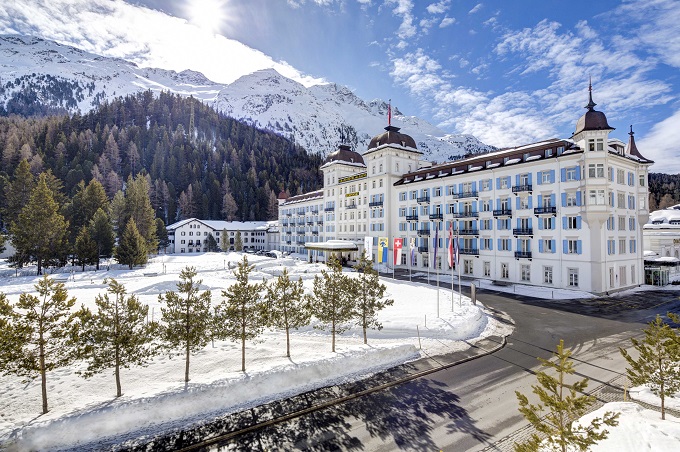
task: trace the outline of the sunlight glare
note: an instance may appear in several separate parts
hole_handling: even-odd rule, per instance
[[[186,6],[189,22],[205,31],[213,33],[220,31],[228,17],[226,13],[227,5],[227,0],[190,0]]]

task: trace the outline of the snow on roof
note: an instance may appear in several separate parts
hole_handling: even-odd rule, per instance
[[[187,224],[195,221],[204,225],[216,231],[220,231],[225,229],[231,231],[250,231],[259,230],[263,231],[268,229],[270,227],[276,226],[276,221],[251,221],[245,222],[217,220],[202,220],[195,218],[191,218],[189,219],[185,219],[167,226],[167,231],[173,231]]]
[[[518,163],[522,160],[518,158],[513,158],[515,159],[510,159],[504,164],[509,165]]]
[[[644,227],[650,226],[654,229],[654,226],[660,226],[665,228],[677,226],[680,227],[680,224],[670,224],[671,222],[675,223],[676,222],[680,223],[680,204],[679,204],[663,209],[658,210],[651,213],[648,222]]]

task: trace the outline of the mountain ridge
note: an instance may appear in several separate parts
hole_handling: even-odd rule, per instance
[[[173,92],[186,97],[192,96],[226,115],[291,139],[309,151],[325,155],[337,148],[340,138],[360,152],[365,150],[372,136],[380,133],[386,124],[388,104],[380,99],[366,101],[360,98],[348,87],[334,83],[315,85],[308,88],[270,68],[245,75],[230,84],[213,82],[200,72],[189,69],[178,72],[159,68],[142,68],[124,59],[107,57],[38,37],[14,35],[0,35],[0,105],[6,113],[30,114],[49,114],[61,111],[72,113],[89,111],[104,101],[145,90]],[[415,116],[406,116],[392,105],[392,124],[413,137],[424,159],[439,162],[452,160],[468,153],[486,152],[496,148],[482,143],[473,136],[447,133]]]

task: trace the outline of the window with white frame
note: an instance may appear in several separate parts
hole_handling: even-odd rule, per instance
[[[543,239],[541,240],[542,244],[542,248],[544,253],[554,253],[553,246],[554,241],[550,239]]]
[[[508,178],[506,177],[501,177],[500,180],[500,188],[503,189],[507,189],[508,187]]]
[[[485,179],[483,180],[482,181],[482,190],[485,191],[489,191],[491,188],[491,179]]]
[[[626,252],[626,240],[624,237],[623,239],[619,239],[619,254],[625,254]]]
[[[567,276],[568,276],[567,280],[568,286],[573,287],[578,287],[579,283],[578,268],[568,268],[567,271]]]
[[[490,250],[492,247],[492,239],[490,238],[482,238],[481,241],[482,241],[482,245],[484,250]]]
[[[526,264],[522,264],[520,270],[520,277],[521,281],[529,281],[531,280],[530,273],[530,265]]]
[[[600,164],[589,164],[588,169],[588,177],[591,178],[601,178],[605,177],[604,170],[604,164],[598,163]]]
[[[482,203],[482,209],[480,209],[484,212],[488,212],[492,210],[491,207],[492,200],[483,200]]]
[[[566,174],[566,180],[568,181],[572,181],[576,180],[576,171],[577,167],[569,167],[571,168],[567,168],[565,172]]]
[[[549,217],[545,217],[539,218],[539,224],[541,225],[541,229],[547,229],[545,230],[554,229],[555,219],[554,217],[550,216]]]
[[[566,195],[566,206],[569,207],[577,206],[577,199],[576,192],[568,192]]]
[[[501,278],[506,279],[510,278],[509,277],[509,265],[506,263],[501,263]]]
[[[542,184],[548,184],[552,182],[551,177],[551,173],[548,171],[544,171],[542,172],[541,173],[541,178]]]
[[[567,216],[566,219],[567,219],[566,223],[567,227],[567,229],[577,229],[578,227],[577,216]]]
[[[490,277],[491,275],[491,265],[490,261],[484,261],[483,264],[483,275],[486,277]]]
[[[509,238],[505,238],[503,239],[499,239],[499,250],[502,251],[509,251],[510,249],[510,240]]]
[[[622,169],[617,169],[617,183],[620,184],[624,184],[625,182],[625,171]]]
[[[619,216],[618,219],[618,230],[623,231],[627,230],[626,229],[626,217],[624,216]]]
[[[623,193],[619,192],[618,194],[617,192],[617,207],[620,208],[626,208],[625,195],[625,193]]]
[[[463,264],[463,273],[466,275],[472,275],[473,273],[473,261],[469,259],[464,259]]]
[[[567,239],[567,253],[570,254],[577,254],[578,252],[578,240],[576,239]]]
[[[529,196],[523,196],[519,198],[520,200],[520,209],[528,209],[529,207]]]
[[[406,201],[407,199],[407,193],[405,192],[400,192],[399,195],[399,201]]]
[[[437,197],[441,196],[441,187],[437,187],[433,188],[433,197]]]
[[[553,267],[551,266],[544,266],[543,269],[543,282],[546,284],[553,284]]]
[[[592,205],[606,205],[605,189],[598,189],[596,190],[589,190],[589,204]]]

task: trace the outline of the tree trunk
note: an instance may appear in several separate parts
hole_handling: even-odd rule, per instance
[[[47,393],[46,380],[45,357],[44,351],[43,334],[41,330],[39,339],[40,341],[39,345],[40,363],[41,382],[42,402],[42,414],[46,414],[48,411]]]
[[[37,275],[42,275],[42,260],[43,259],[39,258],[37,260]]]
[[[115,374],[116,388],[117,392],[116,393],[116,397],[120,397],[122,394],[120,379],[120,361],[119,348],[120,347],[116,346],[115,355]]]
[[[335,352],[335,331],[336,333],[335,324],[335,319],[333,319],[332,324],[332,352]]]
[[[242,335],[242,372],[244,372],[246,371],[245,362],[246,344],[245,335],[246,334]]]
[[[185,372],[185,383],[188,383],[189,379],[189,372],[190,356],[190,352],[189,341],[187,341],[186,347],[186,351]]]
[[[287,351],[287,357],[290,358],[290,344],[289,329],[290,328],[286,327],[286,333]]]
[[[363,324],[363,332],[364,344],[367,344],[367,328],[365,316],[364,315]]]

